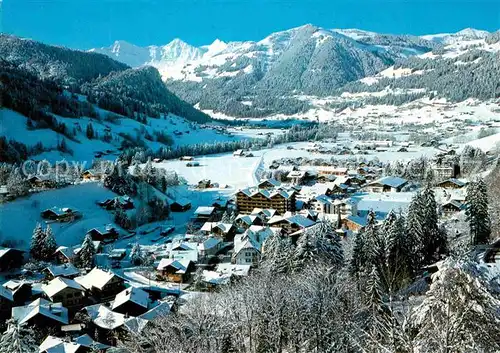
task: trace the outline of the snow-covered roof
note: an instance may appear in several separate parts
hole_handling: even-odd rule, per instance
[[[88,306],[84,308],[93,322],[98,326],[102,328],[110,330],[115,329],[124,325],[126,319],[125,315],[118,313],[112,311],[106,306],[102,304],[97,304],[95,305]]]
[[[379,184],[389,186],[393,188],[397,188],[402,186],[407,183],[407,180],[403,178],[394,176],[386,176],[370,183],[367,185],[372,185]]]
[[[203,281],[211,284],[220,285],[228,284],[230,283],[231,275],[229,274],[222,274],[215,271],[213,271],[203,270],[202,275],[202,279]]]
[[[214,222],[205,222],[200,230],[202,231],[209,232],[210,232],[214,230],[216,228],[220,230],[220,231],[224,233],[228,233],[231,229],[234,226],[230,223]]]
[[[170,204],[175,203],[181,206],[182,207],[187,206],[191,204],[191,201],[189,199],[180,197],[182,198],[177,198]]]
[[[58,337],[53,336],[49,336],[39,345],[39,353],[74,353],[78,351],[81,346],[80,344],[71,342],[66,342],[62,339]]]
[[[177,273],[185,273],[187,270],[191,262],[190,260],[186,260],[182,259],[183,260],[167,259],[165,258],[160,260],[160,262],[157,267],[157,270],[163,270],[167,267],[171,266],[177,269]]]
[[[36,300],[25,306],[16,307],[12,308],[12,318],[16,320],[20,325],[28,321],[37,315],[41,315],[59,322],[63,324],[68,324],[68,310],[59,303],[53,303],[46,300],[42,298]]]
[[[129,301],[148,309],[149,298],[149,294],[141,289],[134,287],[129,287],[116,295],[115,299],[112,305],[112,309],[116,309],[118,307]]]
[[[89,335],[85,334],[76,338],[75,339],[75,343],[76,343],[84,347],[91,348],[106,349],[110,347],[110,346],[98,342],[92,339]]]
[[[272,190],[262,189],[257,188],[259,187],[251,187],[244,189],[240,190],[240,192],[244,193],[246,196],[251,197],[260,194],[269,199],[270,199],[278,195],[286,199],[288,199],[294,195],[296,191],[292,190],[285,190],[281,188]]]
[[[281,182],[275,179],[265,179],[260,182],[259,182],[258,186],[260,187],[260,185],[267,183],[271,184],[272,186],[277,187],[281,185]]]
[[[21,252],[23,251],[9,248],[0,248],[0,259],[6,254],[11,251],[15,250]]]
[[[152,320],[159,316],[165,315],[169,313],[171,313],[170,312],[172,308],[173,302],[166,302],[166,301],[160,303],[145,313],[139,316],[139,318],[151,321]]]
[[[295,224],[302,228],[306,228],[311,226],[315,224],[315,222],[304,216],[300,214],[298,214],[291,217],[287,218],[286,217],[286,221],[292,224]]]
[[[56,277],[46,285],[42,285],[42,289],[47,296],[51,298],[63,290],[67,288],[71,288],[76,290],[85,291],[85,289],[79,284],[76,281],[62,277]]]
[[[72,264],[70,263],[66,263],[68,264],[56,265],[52,265],[47,267],[46,269],[51,275],[55,277],[62,276],[74,276],[79,274],[79,270]]]
[[[277,211],[274,209],[268,209],[254,208],[252,212],[251,211],[251,215],[264,215],[264,216],[269,218],[276,214]]]
[[[216,266],[216,272],[223,274],[227,274],[241,276],[247,276],[249,273],[251,266],[252,265],[240,265],[228,263],[221,263]]]
[[[70,259],[73,257],[74,253],[73,254],[73,249],[65,246],[60,246],[56,249],[55,253],[60,253],[68,259]]]
[[[2,297],[10,301],[14,301],[13,294],[12,290],[4,286],[0,286],[0,297]]]
[[[248,225],[252,225],[254,221],[258,218],[261,219],[261,216],[256,214],[247,215],[243,214],[241,214],[237,216],[235,220],[240,220],[240,221],[245,223]]]
[[[101,289],[117,275],[112,272],[105,271],[98,268],[93,268],[90,272],[83,276],[75,278],[76,283],[77,282],[87,289],[98,288],[96,289]]]
[[[201,206],[197,208],[194,213],[196,215],[209,216],[214,212],[215,208],[210,206]]]
[[[210,237],[198,245],[198,249],[201,250],[206,250],[214,248],[218,246],[221,242],[222,241],[218,238],[214,237]]]

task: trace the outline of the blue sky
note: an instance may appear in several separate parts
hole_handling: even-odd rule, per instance
[[[492,31],[500,29],[500,0],[285,0],[165,0],[161,1],[147,0],[2,0],[2,32],[35,39],[48,43],[83,49],[110,45],[114,40],[121,39],[138,45],[165,44],[176,37],[194,45],[210,44],[216,38],[226,41],[243,40],[258,40],[273,32],[309,23],[328,28],[357,28],[387,33],[429,34],[443,32],[453,32],[469,27]]]

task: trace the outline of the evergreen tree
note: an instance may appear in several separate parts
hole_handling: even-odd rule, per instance
[[[78,267],[83,268],[92,268],[94,265],[94,257],[96,253],[95,248],[90,235],[86,235],[83,243],[81,248],[76,257],[76,261],[75,262]]]
[[[294,271],[299,271],[303,270],[306,266],[314,264],[318,261],[318,251],[316,242],[316,238],[310,230],[307,230],[298,238],[295,250],[293,256],[293,267]]]
[[[367,310],[367,323],[368,343],[369,351],[375,352],[379,352],[379,346],[387,339],[389,330],[389,310],[383,300],[383,293],[381,281],[376,266],[372,266],[371,270],[368,276],[367,280],[365,305]]]
[[[57,249],[57,244],[52,230],[49,224],[47,226],[44,232],[44,236],[41,251],[43,260],[47,261],[51,260],[54,254]]]
[[[488,208],[488,198],[486,184],[481,178],[477,181],[471,182],[468,187],[466,197],[466,202],[467,206],[466,210],[466,214],[469,224],[471,239],[471,245],[485,244],[489,243],[491,231],[491,223]]]
[[[92,123],[88,123],[87,127],[86,128],[86,135],[88,139],[94,139],[95,135],[94,130]]]
[[[8,191],[12,196],[17,197],[23,196],[28,194],[29,188],[27,181],[23,178],[20,167],[16,167],[12,169],[12,170],[6,182],[6,186]]]
[[[30,247],[30,254],[34,260],[42,260],[44,255],[43,250],[43,244],[45,236],[45,234],[42,228],[40,223],[37,223],[36,227],[34,228],[31,240]]]
[[[423,228],[425,223],[424,212],[422,212],[424,207],[421,193],[417,193],[413,198],[409,206],[406,222],[407,241],[406,242],[409,252],[412,254],[411,259],[411,267],[416,270],[420,269],[423,263],[423,244],[424,232]]]
[[[143,259],[144,261],[140,247],[141,246],[137,243],[135,243],[132,248],[129,257],[130,255],[130,260],[134,266],[138,266],[143,264]]]
[[[11,353],[29,353],[38,352],[38,346],[35,342],[34,338],[35,334],[32,329],[25,326],[22,326],[13,320],[9,320],[7,330],[3,334],[0,339],[0,352]]]

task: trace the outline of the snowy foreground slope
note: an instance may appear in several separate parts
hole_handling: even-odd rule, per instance
[[[37,222],[44,223],[40,215],[43,210],[54,207],[67,207],[78,210],[83,213],[83,218],[69,223],[51,223],[58,246],[69,246],[81,244],[87,231],[95,227],[102,227],[112,223],[113,214],[96,205],[96,201],[102,201],[107,198],[116,197],[114,193],[96,183],[87,183],[59,189],[31,194],[30,196],[0,205],[0,241],[10,240],[18,243],[17,248],[28,249],[33,230]]]
[[[163,133],[171,137],[174,146],[180,146],[203,142],[230,141],[247,138],[243,135],[237,136],[229,136],[207,127],[203,128],[180,117],[174,115],[170,115],[164,119],[147,118],[147,125],[132,119],[121,117],[113,121],[100,120],[83,117],[78,119],[55,116],[58,122],[65,123],[69,129],[75,129],[76,133],[75,140],[71,140],[61,134],[49,129],[28,130],[27,125],[27,117],[8,109],[0,109],[0,136],[5,136],[10,139],[32,146],[39,142],[47,149],[51,150],[36,156],[35,159],[46,159],[51,162],[55,162],[64,158],[70,160],[86,161],[90,164],[95,155],[110,150],[111,154],[104,154],[102,158],[115,159],[118,153],[118,149],[124,138],[121,134],[126,134],[134,138],[138,136],[146,143],[147,147],[156,150],[165,145],[157,141],[151,141],[146,138],[146,133],[154,137],[155,133]],[[110,141],[106,142],[100,139],[88,139],[86,135],[87,124],[92,124],[94,130],[100,138],[108,132],[112,137]],[[63,139],[73,154],[63,153],[57,150],[57,146]],[[109,112],[99,109],[100,114],[104,118]]]

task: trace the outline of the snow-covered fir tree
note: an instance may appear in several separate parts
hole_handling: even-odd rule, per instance
[[[138,266],[143,264],[144,260],[139,243],[135,243],[132,248],[129,256],[130,258],[131,263],[135,266]]]
[[[12,196],[17,197],[27,195],[29,191],[29,187],[27,181],[23,176],[20,167],[14,167],[10,173],[10,174],[6,181],[6,186],[8,191]]]
[[[44,255],[43,250],[43,241],[44,243],[45,234],[42,228],[40,223],[36,223],[38,224],[34,228],[30,244],[30,253],[31,257],[35,260],[43,260]]]
[[[94,258],[96,251],[90,235],[86,235],[81,248],[76,257],[75,262],[76,265],[81,268],[92,268],[94,265]]]
[[[38,346],[35,341],[34,338],[35,335],[32,329],[26,326],[22,326],[13,320],[9,320],[7,323],[8,325],[7,329],[2,335],[0,339],[0,352],[11,353],[31,353],[38,352]]]
[[[484,270],[474,263],[466,261],[446,261],[439,270],[432,278],[432,284],[421,305],[417,309],[413,326],[419,330],[416,339],[416,346],[419,347],[419,352],[498,352],[500,348],[500,327],[497,323],[500,319],[500,314],[498,310],[500,303],[497,293],[495,298],[494,292],[488,283],[488,278],[484,276]]]
[[[471,239],[471,245],[485,244],[489,243],[491,231],[491,223],[489,213],[487,188],[485,182],[481,179],[472,182],[468,185],[466,197],[466,214],[469,224]]]
[[[48,224],[44,232],[44,236],[41,251],[43,260],[48,261],[49,261],[53,258],[54,254],[57,249],[57,245],[52,229]]]

